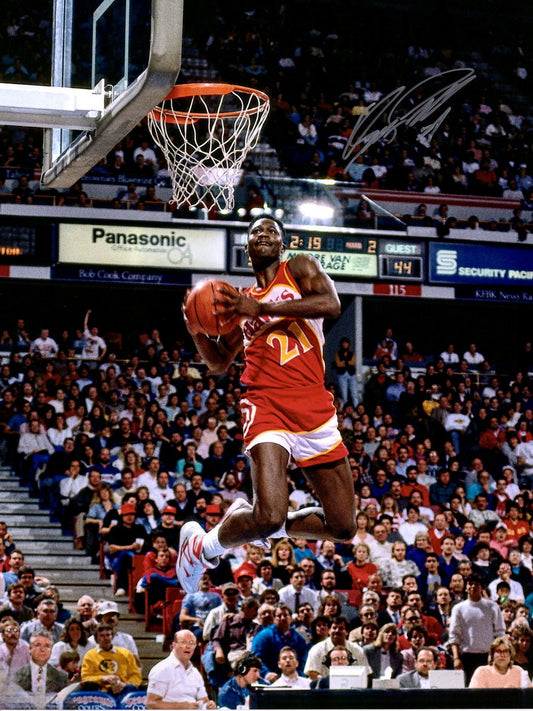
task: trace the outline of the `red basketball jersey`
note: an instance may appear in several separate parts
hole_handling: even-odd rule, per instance
[[[246,363],[242,381],[251,388],[280,388],[285,389],[306,388],[313,385],[323,385],[325,369],[322,350],[324,342],[322,327],[323,319],[291,318],[261,314],[255,318],[244,318],[241,322]],[[289,261],[283,261],[280,266],[274,279],[264,290],[256,285],[246,290],[247,294],[260,302],[271,303],[292,299],[302,299],[302,294],[290,271]]]

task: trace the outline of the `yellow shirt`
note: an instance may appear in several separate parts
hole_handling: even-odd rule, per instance
[[[82,660],[81,677],[82,681],[93,681],[99,683],[103,691],[109,691],[110,688],[108,684],[101,682],[101,677],[113,674],[119,677],[123,683],[139,686],[142,680],[142,676],[134,656],[129,650],[119,647],[113,647],[108,651],[104,651],[99,647],[95,647],[87,652]]]

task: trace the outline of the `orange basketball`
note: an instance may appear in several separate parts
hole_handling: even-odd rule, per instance
[[[210,279],[199,282],[193,287],[188,296],[185,311],[186,317],[192,328],[212,337],[223,335],[233,330],[239,319],[231,320],[222,327],[221,323],[222,318],[219,313],[221,305],[215,303],[215,299],[219,297],[219,293],[223,288],[237,294],[237,290],[233,286],[222,280]]]

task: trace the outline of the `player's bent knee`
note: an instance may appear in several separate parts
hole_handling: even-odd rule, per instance
[[[343,542],[351,540],[355,536],[356,530],[355,522],[353,525],[349,524],[345,526],[341,526],[337,525],[329,526],[331,533],[331,535],[336,541]]]
[[[259,513],[254,516],[256,525],[259,533],[262,537],[267,538],[277,532],[285,523],[285,515],[272,512],[268,514]]]

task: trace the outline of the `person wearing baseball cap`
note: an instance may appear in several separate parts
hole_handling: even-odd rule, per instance
[[[219,524],[222,517],[222,512],[221,507],[217,504],[207,504],[205,512],[205,518],[204,522],[202,526],[205,531],[209,531]]]
[[[117,647],[121,647],[130,651],[134,656],[140,668],[141,662],[136,643],[133,637],[129,634],[118,630],[118,626],[120,618],[120,614],[118,606],[116,602],[109,600],[101,600],[96,603],[95,617],[98,624],[103,623],[111,625],[113,629],[113,645]],[[89,638],[90,642],[96,643],[94,635]]]
[[[227,614],[235,615],[239,610],[241,599],[239,593],[239,587],[232,581],[224,583],[221,587],[222,603],[210,610],[203,625],[203,640],[208,643],[203,652],[201,657],[206,677],[212,686],[219,687],[226,681],[227,677],[226,669],[221,671],[215,660],[215,653],[212,641],[212,636]],[[183,602],[185,605],[186,599]]]
[[[176,521],[176,517],[177,511],[175,507],[167,504],[163,508],[161,512],[161,523],[156,527],[152,533],[156,533],[165,537],[168,547],[176,551],[178,550],[179,544],[180,527]]]
[[[135,522],[136,516],[136,506],[130,502],[122,505],[119,512],[121,520],[106,534],[105,539],[108,544],[108,551],[107,555],[116,576],[116,597],[123,597],[127,595],[128,581],[128,573],[132,566],[132,558],[135,553],[140,553],[145,545],[147,536],[144,526]]]
[[[250,596],[257,597],[252,591],[253,577],[249,571],[243,570],[235,574],[235,581],[240,593],[241,600],[250,597]]]

